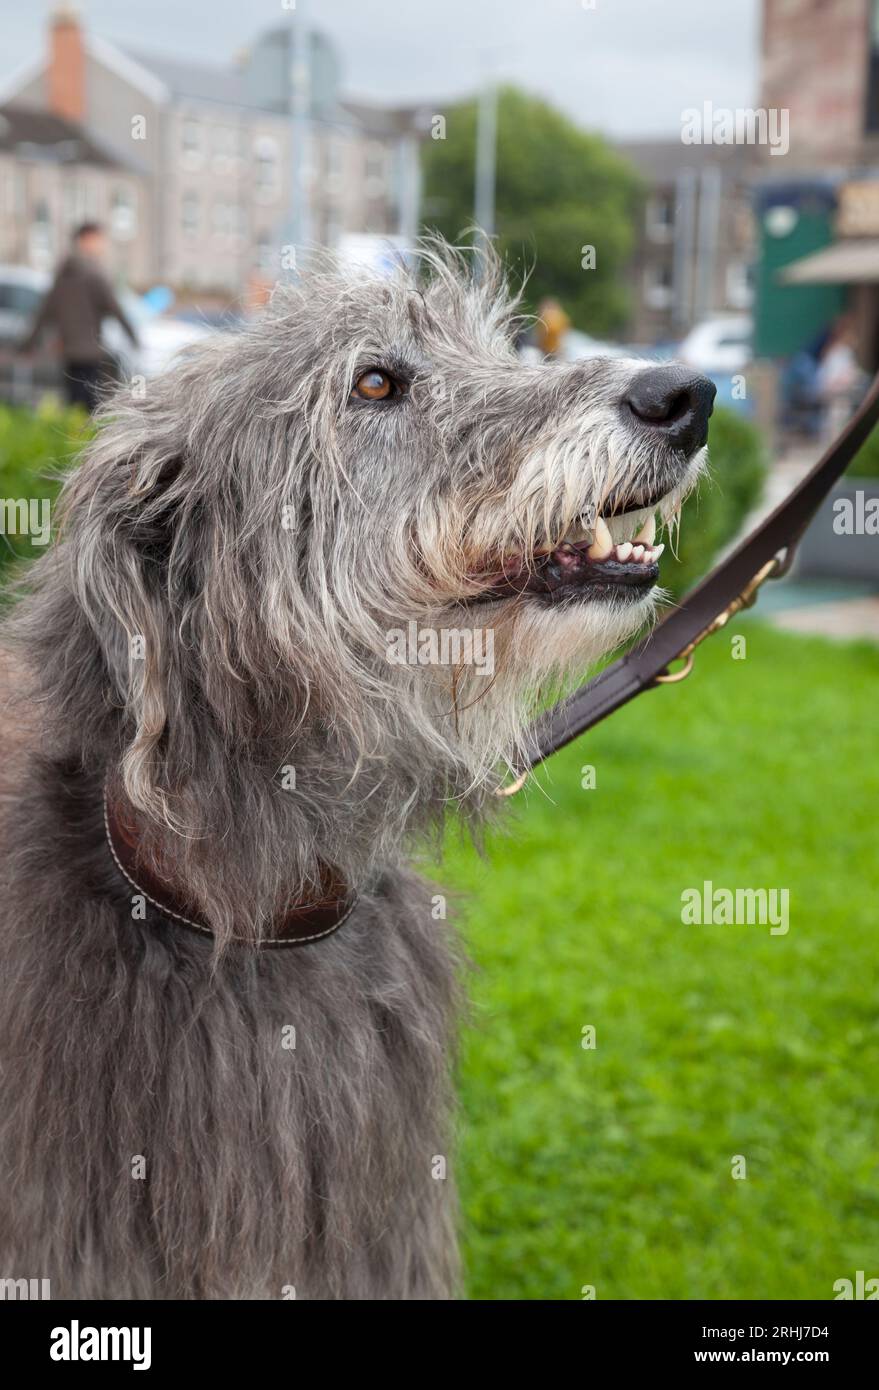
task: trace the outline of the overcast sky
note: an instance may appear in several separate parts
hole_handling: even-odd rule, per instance
[[[582,124],[620,136],[662,136],[680,131],[680,112],[709,98],[718,107],[748,106],[756,97],[758,0],[570,0],[297,0],[298,8],[336,41],[342,56],[346,95],[395,102],[440,103],[474,88],[484,63],[490,62],[497,73],[555,101]],[[79,0],[78,8],[88,26],[104,38],[181,58],[225,64],[262,30],[290,19],[282,0]],[[0,0],[0,79],[41,52],[50,0]]]

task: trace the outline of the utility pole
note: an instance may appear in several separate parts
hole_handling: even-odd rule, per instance
[[[289,222],[291,239],[299,266],[311,239],[310,190],[308,183],[310,175],[310,82],[309,39],[305,11],[305,0],[299,0],[291,14],[291,26],[289,102],[291,146]]]
[[[498,101],[497,86],[486,62],[486,70],[478,101],[475,184],[475,217],[477,226],[488,241],[494,233],[495,223],[496,146],[497,140],[497,111]]]

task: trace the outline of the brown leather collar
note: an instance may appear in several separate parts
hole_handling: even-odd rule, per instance
[[[151,863],[141,852],[141,840],[134,811],[105,790],[103,803],[105,831],[109,849],[117,868],[129,885],[164,917],[202,935],[213,936],[213,931],[200,915],[196,905],[167,878],[163,876],[160,864]],[[272,936],[253,941],[243,937],[232,937],[245,945],[269,948],[308,945],[330,936],[348,919],[357,903],[357,895],[344,889],[340,881],[327,872],[324,881],[325,895],[317,901],[291,905],[276,923]]]

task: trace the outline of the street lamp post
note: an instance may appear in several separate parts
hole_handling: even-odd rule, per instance
[[[291,14],[291,38],[289,100],[291,151],[289,221],[291,238],[298,264],[300,255],[310,241],[310,191],[308,186],[309,170],[310,73],[308,32],[305,11],[305,0],[301,0]]]
[[[488,74],[480,92],[477,117],[476,163],[475,180],[475,212],[476,224],[485,238],[489,239],[494,234],[495,224],[496,144],[497,140],[497,85]]]

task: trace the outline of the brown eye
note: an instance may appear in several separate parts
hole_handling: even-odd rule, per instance
[[[372,369],[361,376],[355,383],[352,394],[367,400],[383,400],[394,394],[394,384],[391,377],[386,373],[376,369]]]

